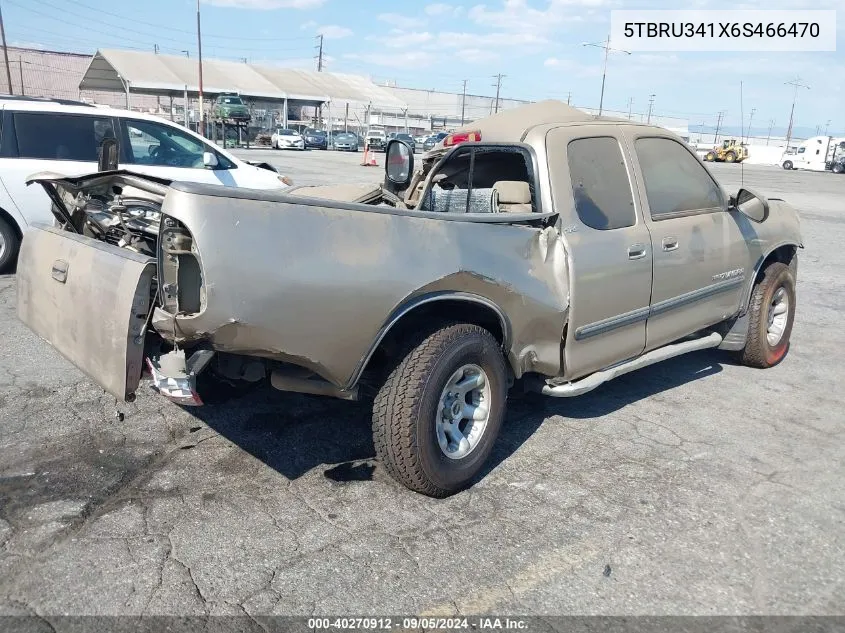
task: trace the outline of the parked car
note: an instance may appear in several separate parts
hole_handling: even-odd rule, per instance
[[[341,151],[350,151],[357,152],[359,139],[357,135],[353,133],[340,132],[334,134],[332,137],[332,148]]]
[[[433,149],[436,144],[448,136],[447,132],[442,131],[428,137],[425,141],[423,145],[423,151],[429,151]]]
[[[384,131],[379,129],[369,129],[366,136],[365,144],[370,150],[379,151],[383,151],[386,147],[387,137]]]
[[[488,459],[503,421],[509,388],[530,389],[554,397],[578,396],[635,369],[706,347],[733,351],[746,366],[766,369],[786,356],[796,309],[797,252],[802,245],[797,214],[786,202],[742,189],[728,198],[706,167],[679,137],[663,128],[620,120],[603,121],[559,102],[545,101],[500,112],[453,133],[417,167],[407,144],[393,140],[387,150],[384,185],[367,187],[346,184],[293,187],[282,193],[245,192],[113,172],[79,177],[42,177],[37,180],[54,197],[57,226],[34,227],[23,239],[17,284],[19,318],[108,391],[124,401],[135,398],[145,360],[155,389],[183,405],[199,405],[218,379],[249,385],[265,380],[280,390],[373,401],[374,447],[386,471],[410,489],[439,498],[469,485]],[[142,234],[114,219],[127,203],[114,191],[137,190],[163,215],[158,234]],[[88,196],[99,201],[96,208],[73,203]],[[746,408],[766,407],[771,403],[747,401]]]
[[[41,187],[26,187],[25,180],[32,174],[45,171],[75,174],[88,173],[97,168],[98,145],[105,137],[115,137],[119,142],[119,168],[166,179],[202,182],[255,189],[275,189],[287,186],[273,168],[266,169],[251,165],[185,128],[159,117],[116,109],[92,106],[79,102],[28,97],[2,96],[0,100],[1,129],[0,150],[0,272],[7,272],[14,266],[21,236],[33,222],[52,221],[51,202]]]
[[[328,136],[326,132],[322,130],[318,130],[314,128],[307,128],[302,136],[303,136],[306,149],[307,148],[313,148],[327,150],[328,148]]]
[[[215,100],[212,109],[212,118],[219,120],[232,120],[240,122],[247,122],[252,118],[249,109],[237,93],[221,93]]]
[[[302,135],[292,129],[283,129],[279,128],[271,137],[271,144],[274,149],[295,149],[303,151],[306,149],[305,140]]]
[[[394,138],[401,141],[405,143],[410,147],[412,152],[416,152],[416,143],[413,137],[409,134],[401,133],[397,133]]]
[[[421,147],[424,143],[427,137],[427,135],[422,135],[414,137],[415,143]]]

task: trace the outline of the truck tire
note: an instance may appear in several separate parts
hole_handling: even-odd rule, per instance
[[[6,220],[0,217],[0,274],[11,272],[16,261],[20,245],[20,241],[14,227],[9,224]]]
[[[832,172],[838,174],[845,172],[845,166],[841,163],[835,163],[832,167]]]
[[[410,489],[429,496],[443,498],[466,487],[487,461],[503,420],[507,395],[507,376],[505,362],[498,343],[488,331],[475,325],[458,323],[444,326],[414,343],[390,374],[375,398],[373,408],[373,436],[377,456],[392,477]]]
[[[779,363],[786,355],[793,325],[796,305],[795,280],[791,267],[779,262],[771,264],[764,270],[763,277],[754,287],[749,307],[749,322],[746,345],[739,355],[740,361],[747,366],[759,368],[769,368]]]
[[[707,152],[704,157],[704,161],[710,162],[714,161],[716,157],[715,153],[711,152]]]
[[[793,169],[793,165],[792,161],[788,160],[785,160],[782,165],[783,169],[787,170],[791,170]]]
[[[736,162],[737,157],[736,153],[732,151],[728,151],[725,155],[725,162],[732,163]]]

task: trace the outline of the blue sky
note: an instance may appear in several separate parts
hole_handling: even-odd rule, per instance
[[[519,98],[571,98],[574,105],[596,107],[599,99],[603,51],[581,45],[602,40],[608,35],[611,9],[665,9],[681,7],[673,2],[616,0],[469,0],[446,3],[404,0],[202,0],[203,56],[313,68],[317,33],[324,33],[325,70],[363,74],[403,86],[459,91],[465,78],[471,94],[494,94],[494,74],[503,72],[502,96]],[[625,111],[631,97],[634,111],[644,112],[653,93],[655,113],[687,118],[691,125],[715,126],[718,111],[726,110],[726,125],[740,125],[739,85],[743,81],[745,125],[754,107],[754,130],[766,130],[773,119],[776,132],[787,124],[793,93],[784,83],[798,76],[811,88],[800,90],[795,125],[811,132],[830,121],[830,133],[845,134],[845,43],[843,39],[844,11],[837,26],[837,53],[658,53],[610,54],[604,108]],[[1,0],[8,44],[84,52],[119,47],[150,50],[157,44],[163,53],[196,55],[195,0],[122,0]],[[732,1],[690,0],[683,8],[835,9],[838,2],[827,0],[796,0]]]

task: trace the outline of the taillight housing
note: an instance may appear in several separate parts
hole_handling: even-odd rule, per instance
[[[445,137],[443,141],[444,147],[449,147],[468,142],[479,142],[483,139],[480,131],[471,131],[469,132],[464,132],[452,133]]]

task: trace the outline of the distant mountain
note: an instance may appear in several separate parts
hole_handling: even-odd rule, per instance
[[[824,135],[823,129],[817,133],[816,128],[798,126],[793,128],[792,138],[807,138],[818,135]],[[705,125],[702,129],[700,125],[689,123],[689,131],[695,133],[702,132],[704,136],[715,133],[715,125]],[[740,126],[728,125],[719,127],[719,133],[720,137],[726,135],[740,136],[742,132]],[[749,133],[749,129],[744,132],[746,136],[762,137],[766,137],[769,132],[768,127],[759,127],[755,125]],[[772,137],[785,137],[787,131],[786,127],[774,126],[771,131]],[[845,132],[841,132],[836,130],[829,130],[828,135],[835,137],[845,136]]]

